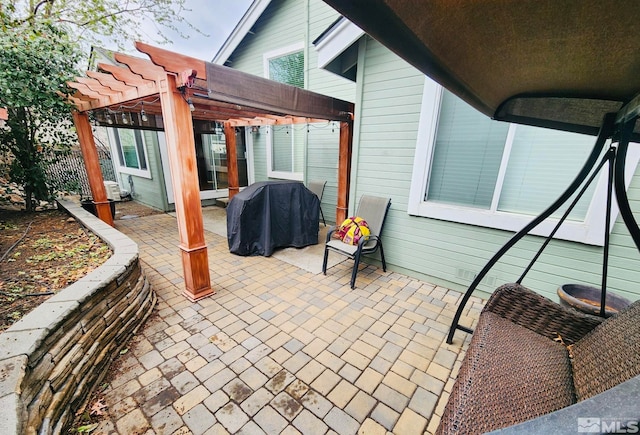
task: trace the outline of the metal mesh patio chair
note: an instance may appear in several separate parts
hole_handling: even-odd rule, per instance
[[[321,203],[322,199],[324,190],[327,182],[325,181],[309,181],[307,187],[308,189],[316,195]],[[321,206],[320,207],[320,214],[322,218],[323,225],[326,227],[325,218]]]
[[[371,232],[369,236],[361,238],[357,245],[350,245],[332,237],[333,233],[338,229],[337,225],[328,229],[323,262],[323,274],[326,274],[328,255],[330,250],[353,259],[354,261],[350,285],[352,289],[355,288],[355,282],[361,256],[375,253],[376,251],[380,250],[381,259],[383,271],[386,271],[386,265],[381,238],[383,227],[391,202],[390,198],[362,195],[355,215],[365,219]]]

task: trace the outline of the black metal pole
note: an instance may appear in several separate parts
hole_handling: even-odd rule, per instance
[[[582,188],[567,209],[554,228],[547,237],[524,271],[516,282],[521,284],[526,275],[533,266],[544,250],[552,240],[554,236],[577,204],[596,177],[606,162],[608,163],[609,171],[611,171],[613,164],[613,159],[615,155],[615,149],[610,148],[605,155]]]
[[[630,140],[637,117],[636,117],[625,123],[621,130],[615,167],[614,182],[614,186],[619,209],[624,222],[638,250],[640,251],[640,229],[633,215],[627,196],[625,182],[625,171],[626,157]]]
[[[612,146],[613,156],[608,167],[608,174],[607,195],[605,217],[604,241],[601,290],[600,317],[605,317],[606,298],[607,284],[608,268],[609,250],[610,234],[609,230],[611,219],[612,195],[614,176],[614,169],[613,165],[616,159],[616,153],[614,148]]]

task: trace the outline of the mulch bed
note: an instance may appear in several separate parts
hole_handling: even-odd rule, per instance
[[[0,331],[4,330],[58,291],[73,283],[100,265],[111,256],[111,251],[107,245],[63,211],[51,210],[32,212],[0,209]]]
[[[73,283],[99,266],[111,256],[111,251],[105,243],[62,210],[47,210],[32,212],[14,209],[0,209],[0,332],[5,330],[25,315],[57,292]],[[116,203],[116,221],[120,219],[130,219],[162,212],[137,203],[133,201]]]

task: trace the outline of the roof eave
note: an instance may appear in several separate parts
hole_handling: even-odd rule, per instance
[[[334,23],[319,37],[314,42],[315,49],[318,53],[318,68],[325,68],[331,62],[343,53],[366,33],[356,25],[347,19],[343,17]]]
[[[215,55],[211,62],[222,66],[229,58],[262,14],[272,1],[270,0],[254,0],[236,26]]]

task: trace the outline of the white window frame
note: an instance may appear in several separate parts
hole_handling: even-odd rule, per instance
[[[424,200],[427,187],[435,143],[442,93],[442,87],[426,76],[425,81],[418,131],[407,214],[509,231],[518,231],[533,220],[533,216],[497,210],[498,203],[516,128],[515,123],[510,126],[499,172],[490,209],[480,209],[458,205],[438,203]],[[565,221],[554,237],[560,239],[600,246],[604,246],[604,235],[607,182],[607,171],[604,167],[597,179],[594,194],[586,215],[583,221]],[[640,144],[630,143],[625,171],[625,187],[628,188],[640,160]],[[530,233],[546,237],[558,222],[558,218],[548,218]],[[619,213],[616,199],[614,194],[612,208],[611,231]],[[551,198],[549,205],[555,198]]]
[[[273,128],[270,126],[266,126],[267,139],[266,144],[267,176],[271,178],[284,179],[298,181],[304,181],[304,172],[295,172],[273,171]],[[270,79],[269,72],[269,60],[305,50],[304,40],[290,45],[269,51],[263,54],[263,73],[265,78]],[[292,163],[295,157],[294,153],[295,145],[294,139],[295,135],[293,126],[289,126],[291,131]],[[304,61],[306,66],[307,59],[305,55]]]
[[[142,142],[142,147],[144,151],[144,159],[147,169],[142,169],[132,168],[122,165],[119,158],[118,147],[119,142],[116,138],[117,130],[116,128],[108,128],[108,135],[112,150],[112,160],[117,165],[117,169],[119,173],[132,175],[148,179],[152,179],[150,168],[146,143],[143,131],[140,130],[141,134],[140,135]],[[139,153],[138,155],[138,161],[141,161]],[[138,153],[138,148],[136,145],[136,153]]]
[[[269,70],[269,60],[280,57],[290,54],[298,52],[303,51],[305,47],[304,42],[299,42],[294,44],[276,49],[263,53],[263,73],[265,78],[270,79]],[[307,61],[306,56],[304,56],[304,64],[306,65]],[[306,79],[304,84],[306,89]],[[304,74],[304,68],[303,71]]]
[[[271,178],[284,179],[298,181],[304,181],[304,172],[297,172],[277,171],[273,170],[273,126],[266,126],[265,130],[267,135],[266,145],[267,176]],[[286,127],[290,128],[291,144],[291,153],[292,165],[295,163],[295,130],[292,125],[287,125]]]

